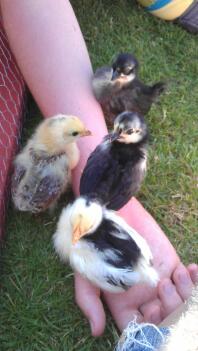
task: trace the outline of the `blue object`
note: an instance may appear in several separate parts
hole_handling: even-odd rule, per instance
[[[166,338],[170,333],[169,328],[163,327],[158,327],[153,324],[146,323],[140,324],[133,321],[129,323],[127,327],[123,332],[115,349],[115,351],[155,351],[159,350],[161,346],[164,342]]]
[[[155,3],[154,3],[151,5],[146,7],[147,12],[148,11],[152,11],[157,10],[165,6],[171,2],[173,0],[156,0]]]

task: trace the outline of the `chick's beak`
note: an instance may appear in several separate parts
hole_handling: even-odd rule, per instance
[[[119,78],[120,77],[119,73],[115,70],[114,69],[111,80],[113,81]]]
[[[78,242],[83,235],[84,234],[82,228],[81,229],[81,225],[79,222],[73,229],[72,244],[74,244]]]
[[[91,227],[90,223],[86,221],[82,218],[79,218],[74,225],[73,229],[72,242],[73,244],[78,243],[76,242],[80,240],[81,236],[82,238],[88,232]]]
[[[120,133],[116,132],[112,132],[114,133],[109,134],[109,138],[110,142],[112,142],[119,139],[120,137]]]
[[[80,135],[81,137],[88,136],[92,135],[91,131],[88,130],[84,130],[84,131],[80,133]]]

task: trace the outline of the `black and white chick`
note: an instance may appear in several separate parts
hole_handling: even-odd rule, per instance
[[[116,116],[124,111],[135,111],[144,115],[148,113],[153,103],[157,101],[159,97],[165,90],[165,83],[161,82],[156,83],[150,86],[143,83],[138,77],[138,69],[139,65],[137,59],[132,54],[126,53],[120,53],[111,66],[105,66],[97,69],[93,77],[92,83],[94,95],[101,105],[103,110],[106,121],[108,126],[112,126],[114,120]]]
[[[133,112],[123,112],[122,114],[118,115],[114,122],[114,131],[105,137],[102,143],[98,145],[88,158],[87,163],[83,171],[80,182],[80,194],[92,196],[100,199],[100,200],[108,209],[118,210],[126,204],[139,190],[146,171],[147,155],[148,133],[147,126],[143,117],[137,113]]]
[[[57,253],[62,261],[69,262],[73,269],[88,279],[95,285],[104,290],[112,292],[121,292],[131,287],[132,285],[140,283],[146,283],[154,287],[158,281],[158,275],[152,265],[152,254],[146,241],[120,217],[113,211],[107,209],[96,200],[90,198],[86,197],[80,197],[72,204],[63,209],[58,223],[56,232],[53,237],[54,247]]]
[[[33,135],[22,150],[16,157],[14,161],[14,171],[11,182],[11,189],[12,197],[15,207],[21,211],[28,211],[34,213],[42,212],[54,206],[61,195],[66,189],[70,183],[71,171],[77,164],[79,159],[79,151],[76,142],[79,137],[87,136],[91,134],[77,116],[57,115],[43,121],[37,128]]]

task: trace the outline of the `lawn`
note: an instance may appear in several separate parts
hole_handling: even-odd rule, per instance
[[[148,173],[138,198],[157,220],[175,247],[185,263],[198,261],[197,208],[197,180],[198,168],[197,155],[198,67],[198,37],[189,34],[174,24],[161,21],[149,15],[133,1],[116,1],[73,0],[72,2],[83,32],[94,68],[110,62],[115,54],[120,51],[134,52],[141,64],[140,75],[145,82],[153,82],[164,78],[168,83],[168,90],[161,100],[161,103],[153,107],[147,118],[150,126],[151,142]],[[74,302],[73,281],[73,274],[70,269],[60,264],[53,251],[51,239],[61,208],[61,204],[52,217],[47,214],[35,219],[32,215],[15,212],[11,205],[8,214],[6,233],[6,241],[2,250],[1,259],[0,333],[0,351],[93,351],[113,350],[118,333],[109,316],[105,333],[100,339],[93,339],[90,334],[89,326]],[[23,141],[25,141],[40,118],[39,111],[32,105],[24,128]]]

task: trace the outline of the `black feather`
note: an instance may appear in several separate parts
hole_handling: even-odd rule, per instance
[[[105,96],[103,100],[100,101],[103,108],[105,112],[105,116],[111,113],[114,117],[111,123],[116,116],[124,111],[134,111],[140,113],[144,115],[148,113],[153,103],[157,101],[162,92],[164,92],[166,87],[165,83],[161,82],[154,84],[156,85],[150,86],[146,85],[136,78],[135,80],[125,86],[116,91],[112,91],[111,95]]]
[[[138,164],[144,157],[142,150],[147,141],[147,135],[141,142],[134,144],[126,144],[117,142],[107,143],[105,148],[103,144],[97,147],[90,156],[81,177],[80,186],[80,195],[88,195],[98,197],[108,208],[117,210],[124,206],[129,200],[139,189],[144,173]]]
[[[83,239],[88,241],[92,243],[97,250],[102,252],[104,256],[104,259],[106,262],[114,267],[121,269],[128,269],[132,272],[132,269],[137,263],[141,255],[141,251],[135,242],[127,232],[122,228],[117,225],[112,221],[108,219],[104,219],[100,225],[94,233],[88,234],[83,237]],[[109,254],[109,250],[111,250],[113,254],[111,258]]]
[[[153,85],[145,85],[138,77],[138,67],[139,65],[137,59],[132,55],[127,53],[123,53],[118,55],[109,70],[113,68],[113,72],[119,72],[117,79],[112,81],[106,73],[108,67],[104,67],[97,70],[97,74],[94,75],[93,80],[95,88],[94,93],[97,99],[100,103],[102,107],[107,124],[111,126],[116,116],[124,111],[131,111],[146,115],[149,111],[153,103],[157,101],[159,97],[166,89],[166,84],[163,82],[158,82]],[[134,80],[120,79],[121,73],[125,78],[130,72],[130,67],[133,67]]]
[[[106,278],[106,281],[111,285],[122,287],[125,290],[129,290],[127,289],[131,286],[130,285],[126,285],[122,280],[123,279],[117,279],[119,278],[115,279],[116,278],[112,276],[112,275],[108,275]]]

